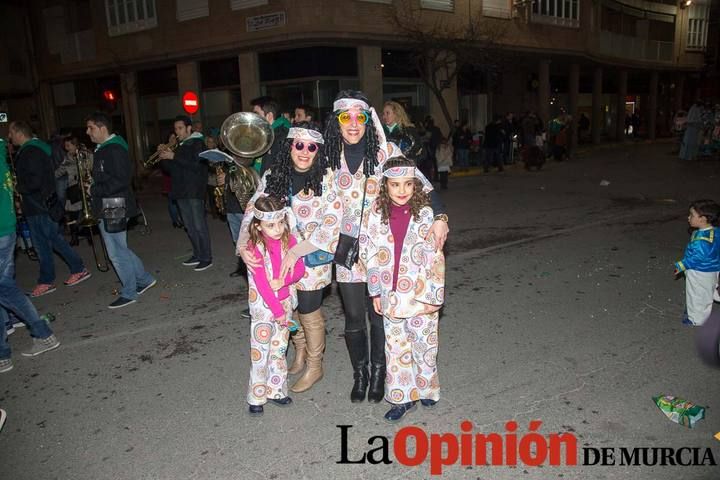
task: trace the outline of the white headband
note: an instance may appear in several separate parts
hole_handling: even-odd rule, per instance
[[[291,138],[300,140],[313,142],[319,144],[325,144],[321,133],[315,130],[303,128],[291,127],[288,132],[287,138]]]
[[[346,110],[354,108],[370,111],[376,133],[380,151],[378,161],[381,166],[389,155],[385,133],[378,115],[374,108],[370,107],[367,103],[360,99],[348,98],[343,98],[336,100],[333,104],[333,111]]]
[[[336,100],[333,104],[333,111],[348,110],[352,108],[357,108],[365,110],[370,110],[370,106],[365,102],[363,100],[350,98],[343,98]]]
[[[409,166],[390,167],[383,172],[383,177],[390,178],[414,177],[419,179],[423,186],[423,192],[427,193],[433,190],[433,186],[420,170],[415,167]]]
[[[289,207],[284,207],[283,209],[275,211],[268,212],[264,212],[257,209],[258,208],[253,208],[253,214],[255,218],[261,221],[265,221],[269,222],[274,221],[278,221],[286,219],[290,228],[290,232],[294,230],[297,224],[296,218],[291,208]]]

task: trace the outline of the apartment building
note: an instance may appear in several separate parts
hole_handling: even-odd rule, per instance
[[[249,110],[249,100],[263,94],[275,96],[289,111],[302,102],[325,113],[331,108],[333,97],[341,88],[363,89],[376,105],[387,99],[401,100],[416,118],[430,113],[447,133],[448,129],[436,100],[407,62],[406,42],[390,21],[393,9],[409,5],[402,0],[8,0],[1,9],[0,34],[10,53],[0,59],[0,110],[8,120],[28,118],[43,136],[58,129],[81,128],[84,116],[100,107],[112,113],[118,128],[130,141],[136,158],[141,159],[170,131],[173,117],[182,111],[180,98],[187,90],[199,94],[200,110],[195,116],[209,130],[234,111]],[[626,112],[639,111],[645,120],[643,128],[649,138],[666,130],[671,115],[697,96],[710,52],[716,54],[717,40],[711,24],[711,0],[406,0],[421,10],[423,21],[458,25],[480,14],[503,24],[502,46],[511,61],[491,76],[469,70],[450,82],[444,94],[452,118],[468,119],[474,128],[481,128],[493,113],[536,111],[546,121],[562,107],[575,115],[586,114],[592,121],[592,140],[622,135]]]

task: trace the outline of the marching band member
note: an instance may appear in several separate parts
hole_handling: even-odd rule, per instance
[[[22,210],[27,220],[40,263],[40,273],[37,285],[31,293],[31,297],[38,297],[55,291],[55,272],[53,251],[57,251],[70,267],[71,276],[63,283],[68,286],[74,286],[90,278],[91,274],[85,267],[82,259],[72,248],[63,237],[59,222],[64,215],[64,206],[58,201],[50,146],[33,136],[30,126],[24,122],[12,122],[9,129],[9,138],[13,144],[19,146],[16,162],[17,190],[22,196]]]
[[[127,245],[127,220],[137,215],[138,211],[131,185],[133,173],[133,166],[130,160],[126,141],[119,135],[111,134],[112,124],[108,116],[97,111],[86,119],[86,132],[92,142],[97,144],[94,155],[90,193],[93,212],[96,218],[100,219],[99,228],[110,259],[122,285],[120,296],[107,307],[111,309],[118,309],[136,302],[137,298],[157,283],[156,279],[146,270],[141,260]]]
[[[193,131],[192,121],[188,116],[180,115],[175,118],[174,125],[174,130],[180,145],[173,151],[166,149],[160,152],[160,167],[171,174],[171,196],[177,202],[184,225],[192,246],[193,253],[190,258],[182,263],[186,266],[195,266],[194,271],[202,271],[212,267],[212,256],[210,239],[206,216],[205,201],[208,176],[208,164],[199,157],[199,153],[205,150],[204,138],[201,133]]]

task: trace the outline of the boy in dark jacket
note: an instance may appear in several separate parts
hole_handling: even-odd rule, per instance
[[[210,236],[206,218],[205,201],[208,172],[208,164],[198,155],[206,149],[203,135],[193,131],[191,119],[184,115],[180,115],[175,118],[174,129],[179,145],[175,151],[164,151],[159,154],[162,159],[160,166],[171,175],[172,183],[172,196],[177,202],[187,233],[192,245],[193,253],[189,259],[182,263],[186,266],[194,266],[196,271],[202,271],[212,266],[212,257]]]
[[[68,286],[74,286],[92,276],[86,269],[80,256],[72,249],[63,236],[59,221],[65,212],[57,197],[53,164],[51,156],[51,147],[33,136],[30,126],[24,122],[12,122],[9,129],[9,137],[12,143],[19,147],[16,162],[17,190],[22,196],[22,210],[27,220],[40,262],[40,273],[37,285],[31,293],[31,297],[37,297],[56,291],[53,251],[57,251],[69,266],[71,275],[64,283]]]
[[[99,226],[108,254],[122,285],[120,296],[107,307],[113,310],[135,303],[140,295],[156,284],[156,279],[146,271],[142,262],[127,245],[127,219],[134,217],[138,212],[131,186],[133,168],[129,158],[128,145],[122,137],[110,133],[112,126],[110,120],[104,113],[97,112],[86,119],[86,132],[92,141],[97,144],[94,155],[92,176],[93,180],[90,192],[94,215],[101,220]],[[106,209],[111,205],[118,207],[117,216]],[[125,213],[121,213],[124,204]]]

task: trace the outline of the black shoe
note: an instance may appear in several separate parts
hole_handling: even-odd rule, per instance
[[[423,407],[427,409],[432,409],[436,407],[438,402],[437,400],[425,399],[421,399],[420,402]]]
[[[354,383],[350,394],[351,402],[358,403],[365,400],[369,380],[369,376],[367,368],[368,360],[368,349],[367,332],[363,330],[345,331],[345,338],[353,370]]]
[[[143,287],[138,286],[136,290],[139,296],[140,295],[141,295],[151,288],[155,286],[157,284],[157,280],[155,278],[151,283]]]
[[[208,261],[204,261],[206,262],[199,262],[195,268],[194,267],[194,271],[198,272],[203,271],[213,266],[212,262]]]
[[[239,259],[238,260],[236,270],[229,274],[230,277],[234,278],[239,277],[243,277],[247,275],[247,270],[243,261]]]
[[[116,309],[124,307],[137,302],[136,301],[135,299],[128,299],[124,297],[120,297],[117,299],[108,306],[109,309]]]
[[[264,411],[264,409],[262,405],[249,405],[248,411],[250,415],[251,416],[258,417],[263,415]]]
[[[281,399],[266,399],[270,402],[280,407],[287,407],[291,405],[292,405],[293,401],[292,401],[291,397],[288,396]]]
[[[177,229],[183,229],[184,227],[185,226],[181,223],[177,222],[173,222],[173,227]]]
[[[416,402],[409,402],[403,404],[393,405],[391,409],[384,415],[384,419],[388,422],[395,423],[399,421],[409,412],[416,408]]]
[[[247,309],[242,310],[240,314],[241,317],[249,319],[251,316],[249,310],[249,308],[245,308]]]
[[[356,369],[354,372],[354,383],[350,394],[351,402],[354,403],[359,403],[364,401],[365,399],[369,381],[367,368],[364,366],[360,369]]]
[[[183,262],[182,261],[182,265],[187,266],[195,266],[199,264],[200,262],[196,257],[192,256],[187,260]]]
[[[370,375],[369,388],[367,397],[369,402],[376,403],[380,403],[384,397],[384,391],[386,371],[384,365],[379,365],[371,364]]]

